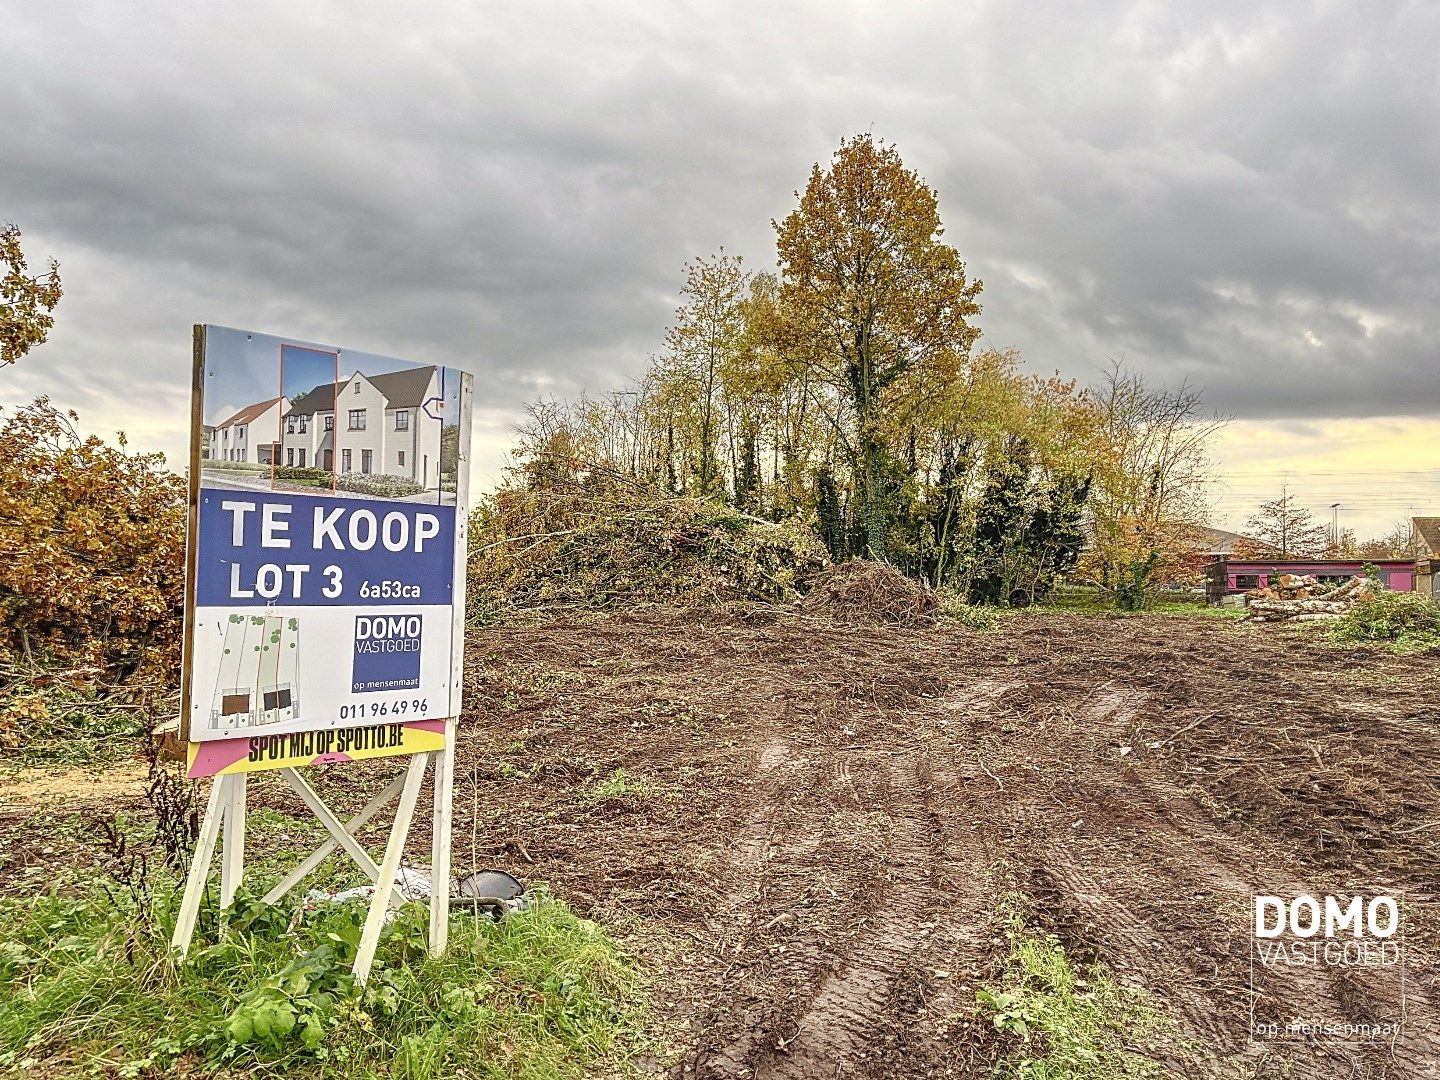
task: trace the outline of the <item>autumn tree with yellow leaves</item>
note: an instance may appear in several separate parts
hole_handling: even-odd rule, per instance
[[[1225,418],[1203,412],[1201,391],[1184,383],[1175,387],[1156,386],[1117,361],[1109,366],[1089,396],[1100,416],[1100,439],[1093,469],[1096,480],[1089,504],[1091,542],[1081,567],[1086,576],[1109,592],[1121,610],[1143,609],[1157,582],[1198,581],[1203,570],[1200,559],[1206,547],[1202,532],[1208,517],[1207,487],[1213,471],[1207,448],[1213,436],[1227,423]]]
[[[46,340],[54,322],[52,313],[63,295],[58,265],[52,258],[45,273],[32,274],[21,246],[21,232],[14,224],[0,223],[0,368],[13,364],[35,347]]]
[[[776,224],[779,277],[776,336],[788,359],[818,385],[829,388],[840,408],[828,417],[852,475],[868,554],[883,558],[893,517],[888,488],[894,481],[897,443],[902,450],[928,391],[960,380],[978,330],[970,320],[979,313],[980,281],[970,281],[956,249],[944,243],[936,193],[905,167],[895,148],[864,134],[841,143],[828,170],[815,165],[795,211]]]
[[[43,398],[0,417],[0,656],[88,669],[92,681],[121,681],[134,677],[164,685],[178,678],[185,528],[184,479],[164,468],[162,454],[130,454],[122,437],[117,447],[76,431],[76,414],[61,412]]]
[[[733,470],[735,457],[736,422],[732,391],[741,375],[736,369],[742,360],[742,344],[746,331],[743,305],[749,284],[740,258],[728,255],[722,249],[715,257],[697,259],[687,265],[682,302],[664,339],[665,351],[654,373],[656,388],[653,404],[663,412],[671,442],[669,452],[684,458],[685,485],[701,496],[713,493],[721,483],[720,438],[725,435]],[[682,446],[673,445],[678,433]]]
[[[827,169],[816,165],[794,212],[775,224],[779,261],[775,272],[752,273],[725,251],[687,263],[678,307],[660,353],[632,387],[601,398],[536,407],[527,426],[517,483],[534,485],[554,467],[578,477],[599,471],[672,492],[723,502],[755,521],[808,521],[834,558],[883,558],[911,576],[958,586],[982,601],[1025,604],[1041,597],[1079,555],[1081,519],[1100,427],[1095,408],[1073,382],[1024,375],[1014,351],[974,350],[980,283],[969,279],[957,250],[943,242],[936,193],[902,163],[896,148],[864,135],[842,143]]]
[[[1114,592],[1143,566],[1142,595],[1155,575],[1170,573],[1190,527],[1204,517],[1197,478],[1203,470],[1203,444],[1215,427],[1197,419],[1198,394],[1155,390],[1125,375],[1092,392],[1065,378],[1028,376],[1014,350],[977,349],[980,282],[970,279],[957,249],[945,242],[936,193],[904,165],[895,147],[863,134],[842,143],[827,166],[815,165],[793,211],[774,225],[778,260],[774,271],[751,272],[725,251],[687,263],[679,304],[660,353],[634,385],[601,398],[537,406],[526,428],[515,482],[533,486],[557,468],[579,483],[603,475],[721,504],[756,522],[797,521],[814,530],[833,558],[884,558],[906,574],[963,591],[975,602],[1033,604],[1080,561]],[[531,521],[522,537],[557,530]]]

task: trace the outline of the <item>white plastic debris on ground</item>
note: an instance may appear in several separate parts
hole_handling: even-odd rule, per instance
[[[432,878],[427,870],[401,867],[397,872],[389,906],[392,912],[406,902],[419,901],[428,901],[432,894]],[[340,904],[356,901],[369,901],[375,891],[375,885],[365,885],[334,891],[316,889],[309,891],[304,898],[305,910],[315,910],[322,904]]]
[[[460,880],[452,879],[450,891],[452,907],[472,907],[487,910],[497,916],[528,910],[528,897],[519,881],[502,871],[478,871]],[[429,869],[401,867],[397,872],[386,918],[406,902],[428,902],[433,894],[433,881]],[[323,904],[342,904],[357,901],[368,902],[375,892],[375,886],[369,884],[333,891],[316,889],[306,893],[302,911],[315,911]]]

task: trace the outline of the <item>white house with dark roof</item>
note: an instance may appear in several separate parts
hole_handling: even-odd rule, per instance
[[[1416,590],[1440,601],[1440,517],[1424,516],[1412,518],[1412,547],[1417,559],[1417,571]]]
[[[278,448],[277,440],[282,415],[291,406],[287,398],[278,397],[246,406],[215,426],[210,433],[208,457],[217,460],[269,465]]]
[[[433,404],[440,396],[438,367],[431,366],[373,375],[357,372],[341,383],[320,385],[293,400],[284,415],[280,465],[316,468],[341,474],[383,474],[408,479],[431,491],[439,488],[439,459],[442,423]]]

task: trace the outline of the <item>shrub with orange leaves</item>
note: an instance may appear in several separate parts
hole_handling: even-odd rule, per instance
[[[130,454],[121,435],[117,446],[77,433],[75,412],[63,413],[42,398],[7,415],[0,426],[0,656],[100,667],[109,683],[134,680],[169,685],[178,679],[182,618],[185,509],[185,480],[164,467],[163,454]]]

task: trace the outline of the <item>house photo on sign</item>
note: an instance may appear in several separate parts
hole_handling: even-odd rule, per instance
[[[189,593],[184,705],[193,776],[440,748],[444,719],[458,712],[459,678],[453,669],[458,613],[463,611],[463,507],[457,504],[462,443],[467,443],[469,376],[453,369],[209,325],[197,329],[197,480],[192,480],[192,588]]]

